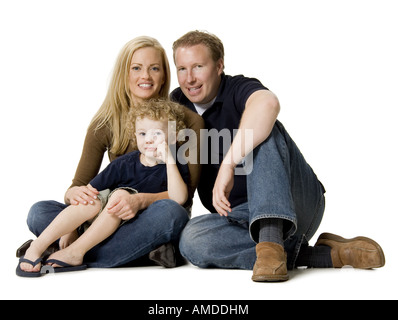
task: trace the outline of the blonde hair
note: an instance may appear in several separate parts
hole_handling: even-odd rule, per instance
[[[153,38],[145,36],[141,36],[129,41],[121,50],[116,61],[108,91],[103,104],[93,118],[90,125],[96,122],[96,130],[108,125],[112,135],[112,142],[109,151],[117,155],[123,154],[129,145],[130,137],[126,124],[128,119],[128,114],[133,105],[132,99],[129,87],[129,73],[133,54],[139,49],[148,47],[152,47],[156,49],[161,53],[164,72],[164,77],[165,81],[159,92],[159,98],[167,98],[169,93],[170,85],[170,69],[169,64],[165,50],[157,40]]]
[[[172,126],[173,132],[172,134],[178,134],[182,130],[186,128],[184,120],[185,115],[184,111],[183,106],[168,99],[167,100],[161,99],[152,99],[143,102],[138,105],[130,110],[129,117],[128,127],[130,128],[130,134],[132,146],[137,150],[136,136],[135,138],[136,124],[136,120],[146,118],[157,121],[171,121],[176,123],[175,127]]]

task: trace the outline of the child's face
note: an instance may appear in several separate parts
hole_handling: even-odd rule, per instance
[[[136,137],[138,150],[147,157],[153,158],[157,156],[157,151],[158,145],[164,142],[168,142],[167,136],[168,132],[168,121],[161,121],[153,120],[146,118],[140,119],[140,118],[136,120],[136,129],[135,133]]]

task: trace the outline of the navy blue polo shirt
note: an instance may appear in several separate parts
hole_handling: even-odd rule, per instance
[[[259,80],[252,78],[247,78],[242,75],[234,76],[230,76],[223,74],[217,97],[213,105],[204,112],[202,116],[205,122],[206,130],[215,129],[219,132],[224,129],[228,129],[231,141],[233,138],[233,130],[239,128],[240,120],[245,108],[248,98],[255,92],[259,90],[269,90],[263,86]],[[212,191],[220,165],[228,149],[224,151],[223,140],[220,135],[218,155],[219,162],[211,164],[211,139],[208,140],[208,159],[207,164],[202,164],[202,171],[200,181],[198,187],[198,193],[202,203],[210,212],[216,212],[212,204]],[[232,208],[247,201],[247,191],[246,176],[242,175],[235,175],[234,180],[234,185],[229,198]],[[170,96],[172,100],[181,104],[196,112],[197,112],[195,107],[184,94],[179,87],[172,92]],[[201,157],[205,150],[201,149]]]
[[[101,172],[93,179],[91,180],[90,184],[99,191],[107,189],[113,190],[122,187],[128,187],[136,189],[139,193],[157,193],[167,191],[167,172],[165,164],[161,164],[151,167],[144,166],[140,161],[140,151],[133,151],[114,160]],[[185,183],[188,184],[189,180],[189,171],[188,166],[177,163],[179,171]]]

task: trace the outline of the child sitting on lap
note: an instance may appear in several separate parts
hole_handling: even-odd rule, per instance
[[[132,218],[128,213],[110,214],[107,210],[117,206],[117,195],[122,192],[137,193],[155,193],[168,191],[169,198],[183,206],[188,197],[187,185],[189,178],[189,171],[187,165],[180,165],[174,158],[169,146],[177,143],[177,133],[185,127],[183,120],[184,115],[182,106],[170,101],[160,100],[150,100],[132,108],[130,120],[132,127],[132,142],[137,145],[138,150],[120,157],[113,161],[88,184],[88,188],[94,188],[100,191],[98,198],[89,205],[70,205],[60,213],[36,240],[32,242],[24,257],[21,258],[16,271],[17,275],[27,277],[40,276],[42,260],[41,255],[53,242],[65,235],[72,233],[84,223],[85,231],[80,237],[67,247],[51,255],[45,264],[56,267],[56,271],[84,270],[83,257],[89,250],[114,233],[121,224]]]

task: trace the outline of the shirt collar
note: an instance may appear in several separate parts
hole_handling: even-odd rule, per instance
[[[226,81],[227,77],[224,72],[221,75],[221,79],[220,84],[217,95],[216,99],[213,105],[217,103],[223,103],[224,99],[225,89]]]

